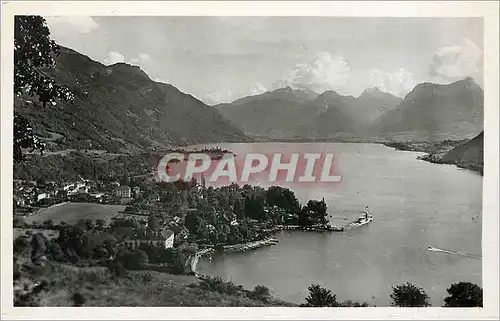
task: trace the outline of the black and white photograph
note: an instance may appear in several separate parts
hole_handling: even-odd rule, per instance
[[[7,93],[10,100],[2,100],[2,264],[9,272],[2,271],[2,301],[10,296],[8,319],[16,319],[18,309],[71,307],[90,315],[91,307],[204,307],[287,308],[291,317],[323,310],[322,318],[334,318],[337,310],[346,317],[375,316],[373,308],[391,308],[387,314],[413,310],[432,318],[433,312],[465,317],[498,318],[498,261],[498,37],[498,15],[449,15],[443,2],[442,16],[412,13],[411,1],[398,4],[404,14],[335,14],[336,3],[323,2],[324,14],[279,14],[286,2],[276,2],[273,13],[258,12],[227,0],[231,14],[213,14],[224,2],[205,12],[194,2],[177,3],[183,10],[169,9],[169,1],[147,4],[136,12],[118,1],[99,11],[99,1],[75,2],[59,7],[54,2],[40,11],[20,2],[7,4],[18,8],[2,15],[2,94]],[[479,12],[498,9],[498,2],[476,3]],[[360,4],[343,2],[350,13]],[[289,8],[307,6],[299,0]],[[270,8],[263,1],[254,7]]]

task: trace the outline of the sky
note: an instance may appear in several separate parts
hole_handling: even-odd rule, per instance
[[[288,86],[299,89],[306,88],[320,93],[326,90],[334,90],[343,95],[359,96],[365,89],[375,87],[403,98],[416,84],[423,82],[449,83],[471,76],[479,85],[483,86],[483,18],[378,18],[356,17],[227,17],[105,16],[60,16],[46,18],[53,39],[61,45],[71,48],[106,65],[122,62],[140,66],[153,80],[171,84],[209,104],[232,101],[244,96],[253,95]]]

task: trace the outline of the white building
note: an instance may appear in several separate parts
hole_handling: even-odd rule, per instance
[[[96,193],[90,193],[90,197],[91,196],[95,198],[102,198],[104,195],[104,193],[100,193],[98,192]]]
[[[37,195],[37,201],[39,201],[43,199],[48,198],[48,193],[41,193]]]
[[[75,184],[73,183],[67,183],[69,184],[65,184],[63,187],[63,190],[66,191],[67,191],[72,188],[74,188]]]
[[[174,244],[174,239],[175,235],[174,232],[169,229],[164,229],[161,231],[161,235],[164,237],[165,241],[164,240],[165,249],[172,248],[173,248]]]
[[[90,188],[87,186],[83,185],[69,191],[68,190],[68,195],[84,194],[88,193],[88,192]]]
[[[115,195],[121,198],[131,198],[131,189],[129,186],[123,185],[125,186],[119,186],[119,187],[115,189]]]

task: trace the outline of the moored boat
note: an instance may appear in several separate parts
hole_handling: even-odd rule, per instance
[[[362,212],[363,214],[356,220],[348,224],[347,223],[346,229],[355,227],[359,227],[368,224],[374,220],[373,215],[370,214],[368,210],[368,206],[366,206],[365,209],[366,210]]]

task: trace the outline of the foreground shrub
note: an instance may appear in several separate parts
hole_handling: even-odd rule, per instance
[[[109,262],[107,267],[109,272],[115,279],[118,278],[122,278],[126,276],[127,276],[127,271],[120,262],[116,261],[113,261]]]
[[[483,307],[483,292],[482,288],[477,285],[470,282],[458,282],[460,283],[452,284],[447,290],[449,296],[444,299],[446,307]]]
[[[261,301],[266,302],[270,299],[270,289],[265,286],[261,285],[257,285],[253,290],[247,294],[249,298],[254,299],[252,300],[257,300]]]
[[[308,287],[309,293],[308,297],[306,297],[306,303],[300,306],[305,307],[337,307],[341,305],[337,302],[336,295],[329,290],[324,288],[317,284],[314,284]]]
[[[407,283],[398,285],[393,287],[393,291],[390,296],[392,300],[392,305],[400,307],[425,307],[430,306],[429,297],[425,291],[421,288],[408,282]]]
[[[76,293],[72,296],[72,300],[75,307],[81,307],[85,304],[86,300],[84,296],[80,293]]]
[[[144,267],[148,262],[148,257],[146,253],[142,250],[133,250],[135,251],[126,252],[122,252],[117,255],[117,260],[127,269],[140,269]]]
[[[16,238],[13,243],[13,253],[16,254],[27,254],[30,246],[30,242],[28,238],[24,236],[19,236],[21,237]]]
[[[218,277],[210,277],[203,280],[200,284],[200,288],[207,291],[210,291],[233,295],[240,293],[244,288],[241,286],[236,286],[232,281],[225,282],[222,278]]]
[[[13,227],[16,228],[26,228],[28,225],[24,217],[21,217],[17,215],[16,214],[13,218]]]

